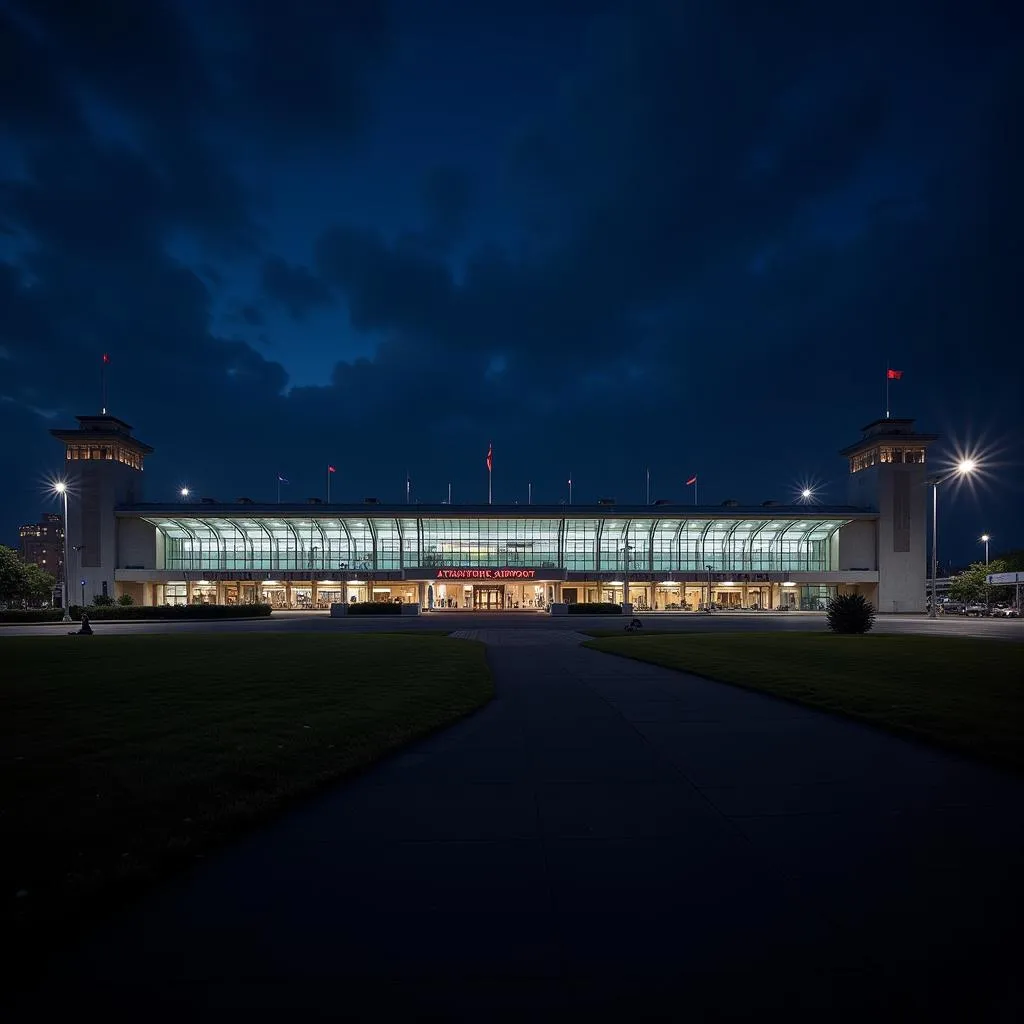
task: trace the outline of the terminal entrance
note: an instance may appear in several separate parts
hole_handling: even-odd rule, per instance
[[[484,611],[493,610],[501,610],[505,605],[504,585],[474,585],[472,593],[472,606],[474,610]]]

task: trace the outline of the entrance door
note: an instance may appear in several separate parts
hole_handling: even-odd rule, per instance
[[[473,586],[473,610],[499,610],[503,608],[504,600],[504,586]]]

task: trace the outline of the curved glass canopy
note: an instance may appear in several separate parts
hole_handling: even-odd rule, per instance
[[[827,571],[836,568],[834,537],[848,519],[828,518],[783,519],[535,518],[315,517],[300,519],[270,517],[232,518],[184,516],[145,518],[158,530],[158,568],[189,570],[310,570],[311,574],[348,569],[381,570],[444,567],[528,567],[578,571],[700,571],[709,568],[722,571]]]

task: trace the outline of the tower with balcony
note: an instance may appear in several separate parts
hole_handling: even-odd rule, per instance
[[[82,586],[87,603],[96,594],[114,595],[114,575],[117,559],[117,521],[113,511],[117,505],[137,503],[142,500],[144,458],[154,449],[133,436],[131,426],[113,415],[77,416],[79,427],[51,430],[51,434],[65,445],[64,477],[68,486],[68,548],[71,560],[68,570],[71,596],[75,596]]]
[[[862,438],[840,452],[849,462],[848,500],[854,505],[875,510],[879,513],[876,523],[853,524],[845,529],[840,549],[841,569],[876,569],[880,578],[874,603],[880,612],[921,612],[925,610],[927,569],[927,503],[928,449],[939,435],[917,433],[912,419],[883,418],[862,427]]]

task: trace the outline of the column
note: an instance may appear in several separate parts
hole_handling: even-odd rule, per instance
[[[292,586],[291,582],[285,581],[285,606],[290,609],[292,606]]]
[[[656,587],[654,583],[648,585],[648,603],[649,609],[653,611],[656,606],[655,602],[656,592]]]
[[[340,587],[340,599],[341,603],[347,605],[348,603],[348,587],[346,582],[342,580]]]
[[[191,606],[193,595],[193,585],[191,581],[186,581],[186,604]]]
[[[421,581],[417,584],[418,600],[421,611],[426,610],[427,606],[427,584],[425,581]]]
[[[225,587],[222,581],[218,580],[216,583],[216,604],[221,605],[225,604]]]
[[[316,580],[311,580],[311,609],[315,611],[318,607],[318,584]]]

